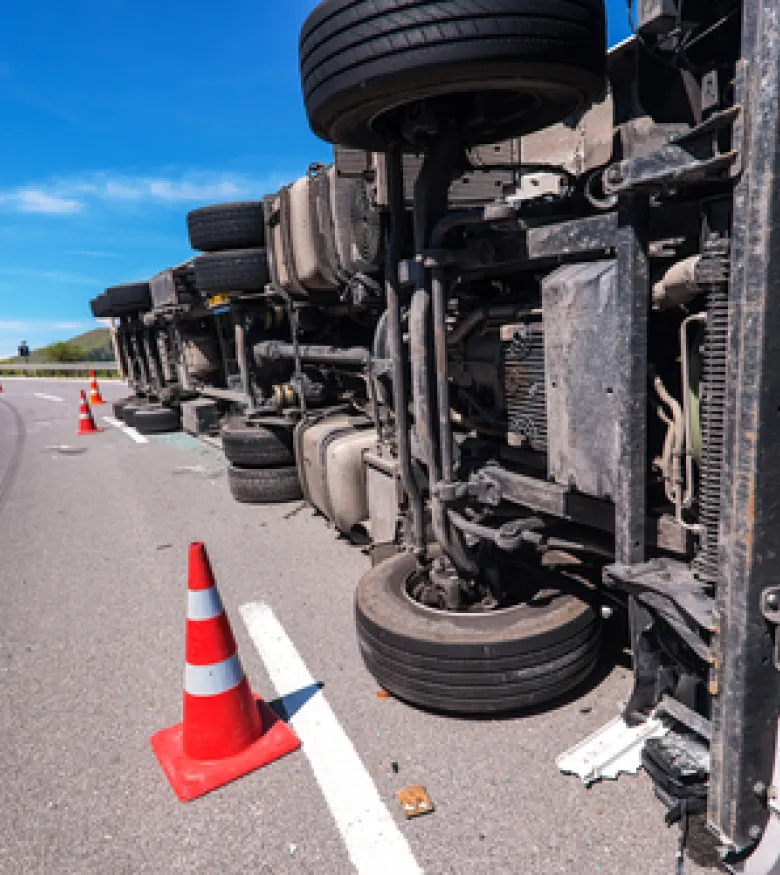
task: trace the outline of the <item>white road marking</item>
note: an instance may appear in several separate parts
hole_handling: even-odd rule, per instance
[[[290,719],[290,723],[299,737],[314,774],[345,843],[351,861],[359,875],[421,875],[422,869],[415,860],[407,841],[396,825],[350,740],[321,692],[316,692]],[[278,694],[286,696],[315,685],[315,681],[295,647],[268,605],[249,602],[238,609]]]
[[[136,429],[126,425],[116,418],[108,416],[102,417],[103,421],[112,426],[119,429],[126,434],[137,443],[142,444],[148,444],[149,442],[147,438],[139,433]]]
[[[65,400],[60,397],[48,394],[35,392],[34,396],[39,398],[56,402],[62,402]]]

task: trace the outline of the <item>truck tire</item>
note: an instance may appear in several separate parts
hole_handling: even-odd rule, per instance
[[[193,249],[210,252],[234,249],[262,247],[265,243],[265,225],[263,205],[261,201],[249,201],[205,206],[189,212],[187,216],[187,224],[190,242]]]
[[[150,405],[136,410],[133,415],[133,427],[141,434],[152,434],[174,432],[181,430],[181,417],[178,411],[166,407]]]
[[[135,395],[130,395],[113,403],[113,411],[115,418],[124,421],[125,415],[125,408],[129,405],[138,405],[141,400]]]
[[[152,306],[151,291],[149,282],[141,282],[116,285],[106,289],[105,293],[108,299],[111,315],[115,316],[150,310]]]
[[[111,316],[111,306],[108,296],[105,292],[90,301],[90,307],[92,314],[95,318],[105,318]]]
[[[224,293],[236,291],[254,292],[263,290],[270,281],[270,276],[266,250],[261,248],[233,250],[223,252],[205,253],[197,257],[194,262],[196,287],[202,292],[213,293]]]
[[[139,400],[127,402],[123,407],[122,414],[122,418],[125,424],[130,427],[135,427],[135,416],[139,411],[147,409],[150,404],[142,399],[137,399]]]
[[[236,502],[254,504],[268,504],[289,502],[299,500],[303,497],[296,467],[290,466],[271,468],[255,468],[241,467],[230,464],[228,468],[228,483],[232,495]]]
[[[414,601],[406,592],[406,582],[415,568],[415,557],[405,552],[376,565],[361,579],[356,592],[356,620],[358,641],[364,662],[379,684],[399,698],[424,708],[450,713],[493,714],[540,705],[563,695],[585,679],[599,661],[601,636],[597,614],[588,603],[546,584],[538,599],[505,609],[480,613],[459,613],[433,610]]]
[[[221,432],[224,455],[228,461],[242,467],[267,468],[295,465],[292,447],[292,434],[288,431],[248,425],[241,418],[227,421]]]
[[[371,151],[385,151],[393,144],[409,147],[400,140],[401,108],[425,99],[438,117],[449,119],[465,131],[466,145],[491,143],[545,128],[593,101],[605,88],[606,36],[604,0],[373,0],[324,0],[310,13],[302,28],[299,43],[299,61],[306,112],[313,132],[330,143]],[[474,113],[475,100],[481,104],[482,113]]]

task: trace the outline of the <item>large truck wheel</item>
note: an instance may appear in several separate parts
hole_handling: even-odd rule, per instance
[[[90,307],[93,316],[97,318],[105,318],[111,316],[111,306],[109,298],[106,292],[105,292],[90,301]]]
[[[104,293],[108,300],[108,307],[104,309],[110,310],[111,315],[116,316],[138,312],[149,311],[152,307],[151,288],[149,282],[137,282],[117,285],[107,288]]]
[[[141,434],[153,434],[175,432],[181,430],[181,417],[178,411],[170,408],[152,405],[134,411],[132,426]]]
[[[276,429],[250,425],[241,419],[231,419],[226,422],[221,431],[223,449],[226,459],[233,464],[245,467],[267,468],[285,466],[291,466],[295,463],[292,446],[292,434],[290,430]]]
[[[289,502],[301,499],[303,496],[296,466],[291,466],[268,468],[257,468],[241,467],[231,464],[228,468],[228,482],[231,493],[235,500],[241,503],[258,504],[269,504]]]
[[[150,403],[144,399],[140,398],[134,401],[130,401],[123,406],[122,411],[122,418],[125,424],[130,427],[135,427],[135,416],[139,411],[147,409]]]
[[[504,609],[474,613],[459,613],[429,608],[414,600],[406,588],[416,568],[416,557],[406,553],[388,559],[373,568],[361,579],[356,592],[356,618],[358,642],[366,666],[378,683],[396,696],[418,706],[448,713],[493,714],[540,705],[565,694],[586,678],[598,663],[601,640],[599,619],[592,606],[546,579],[534,596],[522,603]]]
[[[408,137],[402,142],[401,128],[415,123],[404,117],[404,106],[427,100],[425,127],[431,115],[458,125],[469,145],[491,143],[545,128],[593,101],[605,88],[606,36],[604,0],[516,0],[378,0],[368,3],[351,0],[324,0],[307,17],[300,34],[299,57],[305,107],[313,132],[331,143],[372,151],[385,151],[393,144],[411,145]]]
[[[261,247],[265,245],[265,226],[263,202],[249,201],[204,206],[188,213],[187,221],[190,243],[193,249],[210,252],[234,249]]]
[[[144,402],[137,395],[132,395],[121,399],[113,403],[113,411],[115,418],[121,421],[125,421],[125,408],[129,405],[137,405]]]
[[[195,258],[194,265],[196,286],[201,292],[214,293],[226,293],[234,291],[243,291],[247,292],[262,291],[270,281],[270,275],[266,250],[261,248],[255,248],[201,254]]]

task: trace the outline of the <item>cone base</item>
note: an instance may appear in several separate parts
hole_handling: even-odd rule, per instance
[[[179,800],[183,802],[190,801],[276,760],[300,748],[300,741],[284,722],[270,708],[263,700],[255,696],[264,729],[262,736],[239,754],[219,760],[195,760],[185,755],[182,744],[183,734],[183,723],[177,724],[154,734],[149,740],[154,752]]]
[[[103,429],[97,427],[93,429],[79,430],[76,433],[77,436],[102,433]]]
[[[105,404],[104,400],[102,398],[98,399],[95,400],[91,399],[90,400],[90,406],[96,406]]]

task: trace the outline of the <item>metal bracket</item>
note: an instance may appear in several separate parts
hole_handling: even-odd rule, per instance
[[[485,260],[480,258],[478,253],[464,249],[426,249],[421,255],[424,267],[430,269],[438,267],[450,267],[471,268],[483,266]]]
[[[502,500],[500,486],[492,480],[478,476],[472,476],[470,481],[466,483],[461,482],[451,483],[440,482],[433,485],[430,492],[444,504],[450,504],[463,499],[473,499],[483,504],[497,506]]]
[[[686,564],[664,559],[655,559],[645,563],[629,566],[615,564],[604,568],[604,585],[618,587],[633,594],[640,594],[644,592],[654,592],[669,599],[688,617],[710,633],[718,630],[717,612],[717,604],[704,587],[694,576]]]
[[[774,660],[775,668],[780,669],[780,586],[765,587],[761,594],[761,612],[766,621],[775,627],[774,634]]]
[[[742,106],[734,106],[713,115],[700,125],[671,140],[665,145],[648,154],[618,162],[609,167],[603,174],[603,185],[606,195],[613,195],[643,188],[662,190],[680,185],[709,181],[715,174],[729,170],[739,162],[740,153],[735,149],[718,154],[713,135],[719,130],[737,123],[742,113]]]

